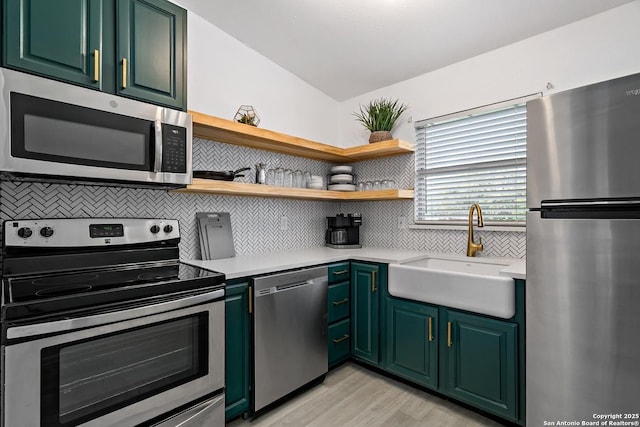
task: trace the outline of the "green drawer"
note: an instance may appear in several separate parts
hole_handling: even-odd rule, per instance
[[[342,282],[334,285],[330,285],[328,289],[328,323],[330,324],[339,320],[349,317],[350,311],[350,289],[349,282]]]
[[[350,319],[346,319],[334,324],[329,325],[328,332],[328,364],[331,366],[344,360],[350,356]]]
[[[349,280],[350,276],[350,267],[349,269],[350,263],[348,262],[341,263],[333,264],[328,267],[328,280],[330,284],[344,281]]]

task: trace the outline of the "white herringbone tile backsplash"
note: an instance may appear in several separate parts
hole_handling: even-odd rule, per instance
[[[54,218],[71,217],[148,217],[175,218],[180,221],[182,237],[180,248],[182,258],[200,258],[200,252],[195,219],[196,212],[230,212],[236,254],[262,253],[323,245],[326,217],[342,212],[347,213],[360,212],[363,216],[363,224],[360,235],[363,245],[463,254],[466,247],[466,231],[448,230],[397,229],[397,218],[404,215],[410,222],[413,217],[413,201],[355,202],[340,203],[336,202],[171,193],[163,190],[21,182],[4,181],[0,183],[0,219]],[[292,169],[308,170],[314,174],[324,175],[329,172],[329,163],[203,140],[194,139],[194,169],[219,170],[234,170],[246,166],[253,168],[242,181],[252,182],[255,163],[266,163],[269,168],[279,166]],[[401,188],[413,188],[413,155],[405,155],[353,164],[355,172],[361,180],[394,179]],[[480,231],[487,256],[525,257],[525,235],[521,232],[494,232]],[[279,231],[280,216],[288,217],[288,231]]]

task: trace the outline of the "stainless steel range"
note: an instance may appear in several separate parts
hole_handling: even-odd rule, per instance
[[[178,254],[179,230],[177,220],[100,218],[80,219],[17,220],[4,222],[2,297],[2,426],[174,426],[224,426],[224,275],[180,263]]]

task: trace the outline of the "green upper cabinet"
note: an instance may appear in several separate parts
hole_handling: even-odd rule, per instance
[[[118,67],[116,87],[118,94],[181,109],[186,109],[186,10],[163,0],[117,0],[117,61]]]
[[[187,14],[185,10],[165,0],[3,0],[3,66],[99,90],[186,111],[186,68]]]
[[[384,341],[385,361],[385,369],[419,384],[433,388],[438,388],[438,335],[437,330],[438,308],[423,304],[392,298],[386,298],[386,333]]]
[[[249,286],[247,282],[231,283],[226,285],[225,308],[225,330],[226,334],[225,349],[225,415],[227,421],[249,411],[250,395],[250,359],[251,347],[249,301]]]
[[[4,0],[3,5],[4,11],[3,64],[8,67],[31,72],[93,88],[102,89],[104,44],[103,39],[103,0],[59,0],[54,2],[50,0]]]
[[[518,352],[517,345],[518,324],[443,309],[441,332],[446,338],[446,346],[442,345],[446,362],[443,366],[444,392],[458,399],[500,416],[516,421],[518,404],[517,387]]]
[[[379,311],[381,290],[386,289],[386,266],[352,262],[351,267],[351,310],[352,316],[351,320],[352,328],[351,342],[352,346],[352,355],[359,359],[378,365],[380,361],[379,346]]]

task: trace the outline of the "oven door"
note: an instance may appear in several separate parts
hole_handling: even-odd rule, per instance
[[[125,310],[80,318],[66,319],[42,324],[43,335],[32,335],[38,325],[29,325],[18,330],[7,329],[7,337],[24,336],[8,340],[4,350],[5,383],[4,404],[4,426],[45,426],[49,427],[84,426],[134,426],[174,410],[178,411],[192,403],[224,388],[224,289],[197,296],[201,303],[184,307],[193,297],[161,303],[154,307],[138,307],[132,311],[144,309],[155,314],[131,318],[130,313]],[[56,325],[61,330],[68,329],[69,322],[76,325],[91,325],[97,317],[101,325],[57,333],[52,331]],[[108,319],[128,319],[111,323]]]

